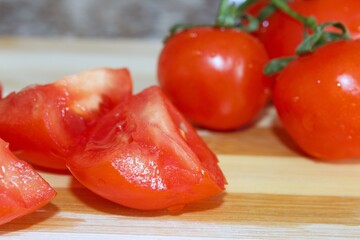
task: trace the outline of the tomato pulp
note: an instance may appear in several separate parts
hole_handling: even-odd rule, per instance
[[[67,165],[72,174],[82,183],[92,191],[105,198],[125,206],[144,210],[170,208],[179,206],[217,194],[223,191],[226,180],[218,165],[218,160],[192,127],[169,101],[158,87],[151,87],[134,96],[130,100],[119,105],[100,119],[95,128],[91,133],[85,148],[81,150],[68,161]]]
[[[0,173],[0,225],[8,222],[14,219],[31,213],[48,203],[56,194],[55,190],[27,163],[17,158],[9,149],[7,143],[0,139],[0,166],[1,164]]]
[[[94,69],[67,77],[50,84],[30,86],[16,93],[12,93],[0,100],[0,137],[10,143],[11,150],[15,151],[19,157],[27,160],[36,165],[49,168],[66,169],[65,165],[65,161],[74,149],[80,145],[81,137],[87,129],[93,126],[97,119],[105,113],[111,110],[115,105],[131,96],[132,92],[132,84],[129,72],[125,69]]]

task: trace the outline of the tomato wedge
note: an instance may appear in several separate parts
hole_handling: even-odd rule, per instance
[[[128,207],[147,210],[178,207],[222,192],[226,183],[224,176],[218,165],[218,160],[189,123],[184,118],[165,96],[159,88],[154,86],[147,89],[132,97],[129,101],[119,105],[98,121],[97,125],[90,135],[85,148],[68,161],[67,165],[73,175],[82,183],[92,191],[105,198]]]
[[[69,155],[79,144],[79,137],[89,128],[94,125],[98,117],[109,111],[120,102],[132,95],[132,83],[128,69],[118,69],[100,68],[87,71],[74,75],[66,77],[50,84],[28,87],[16,93],[12,93],[0,100],[0,136],[6,141],[10,143],[11,150],[16,151],[19,157],[27,160],[36,165],[49,168],[60,169],[66,169],[65,164],[65,160]]]
[[[40,208],[49,202],[56,194],[55,190],[37,173],[34,170],[31,165],[24,161],[20,160],[10,151],[6,142],[0,139],[0,215],[0,225],[8,222],[14,219],[28,214]]]

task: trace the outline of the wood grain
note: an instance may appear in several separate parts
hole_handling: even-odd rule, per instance
[[[219,133],[199,129],[199,133],[219,158],[221,166],[228,180],[227,190],[224,194],[185,206],[181,211],[139,211],[123,207],[103,199],[86,189],[66,172],[50,172],[39,169],[41,175],[56,188],[58,195],[51,203],[32,214],[0,226],[0,239],[179,239],[356,239],[360,238],[360,161],[337,163],[326,163],[309,158],[300,151],[281,127],[277,119],[274,109],[269,107],[261,118],[253,125],[238,131]],[[139,90],[154,83],[156,58],[160,47],[159,42],[146,42],[125,40],[107,41],[83,40],[71,41],[32,39],[0,39],[0,78],[8,92],[35,82],[49,82],[69,73],[99,65],[118,66],[128,63],[134,69],[135,83]],[[49,63],[48,59],[55,59],[55,63]]]

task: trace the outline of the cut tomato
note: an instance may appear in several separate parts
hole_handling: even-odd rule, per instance
[[[49,202],[56,194],[55,190],[37,173],[34,170],[31,165],[21,160],[17,159],[15,155],[9,150],[7,143],[0,139],[0,218],[0,224],[6,223],[14,219],[25,215],[35,211],[35,210],[40,208]]]
[[[119,105],[98,121],[97,125],[90,135],[85,148],[68,161],[67,166],[75,177],[88,188],[103,197],[122,205],[138,209],[159,209],[176,207],[214,195],[223,191],[226,180],[218,164],[218,159],[197,134],[193,128],[170,102],[158,87],[151,87],[132,97],[129,101]]]
[[[54,83],[43,85],[38,85],[26,88],[17,93],[12,93],[0,100],[0,136],[6,141],[10,143],[11,150],[15,151],[20,157],[29,161],[33,164],[49,168],[55,168],[60,169],[65,168],[65,160],[69,155],[79,144],[79,140],[83,133],[95,123],[98,117],[111,110],[115,105],[131,96],[132,92],[132,83],[128,69],[106,69],[102,68],[91,70],[63,78]]]

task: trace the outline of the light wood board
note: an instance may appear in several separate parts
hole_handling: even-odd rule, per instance
[[[102,199],[83,187],[67,173],[39,172],[57,189],[58,195],[50,204],[32,214],[0,226],[0,239],[179,239],[356,239],[360,238],[360,161],[338,164],[320,162],[306,157],[301,152],[286,134],[279,124],[274,109],[270,108],[265,111],[263,118],[253,126],[233,132],[221,133],[199,130],[200,134],[219,157],[221,166],[228,180],[227,190],[224,194],[188,205],[181,211],[176,212],[162,211],[139,211],[126,208]],[[156,82],[156,63],[161,44],[160,40],[148,41],[120,39],[108,41],[92,40],[18,39],[0,39],[0,79],[4,86],[6,92],[17,90],[30,84],[51,82],[63,76],[94,67],[104,66],[115,67],[128,66],[132,72],[136,92]]]

